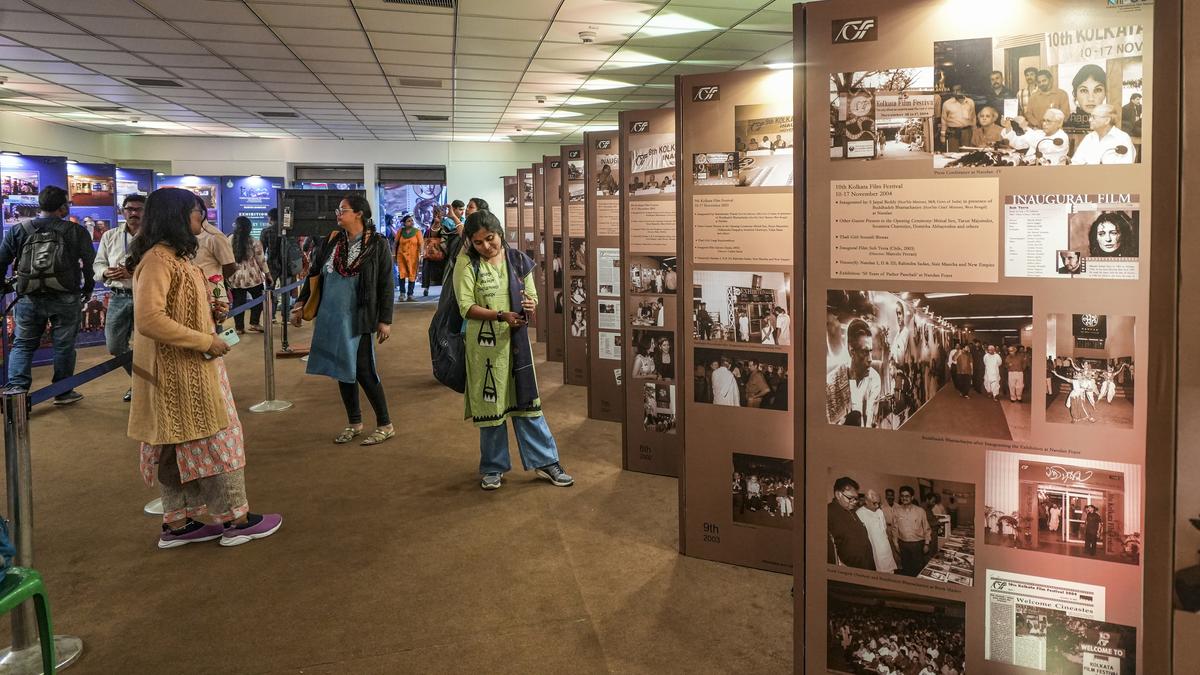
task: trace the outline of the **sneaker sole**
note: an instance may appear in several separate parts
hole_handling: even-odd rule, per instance
[[[273,528],[268,531],[254,534],[244,535],[246,534],[229,537],[222,535],[220,545],[228,547],[238,546],[257,539],[268,537],[275,533],[281,527],[282,521]]]
[[[54,400],[53,404],[59,406],[71,405],[77,403],[83,399],[82,395],[81,397],[75,399],[65,400]]]
[[[556,481],[547,473],[539,469],[536,474],[541,478],[543,478],[551,482],[554,486],[565,487],[571,486],[575,483],[573,479],[567,482]]]
[[[481,483],[480,485],[481,489],[486,490],[495,490],[500,488],[502,484],[500,483],[493,484],[489,484]]]
[[[178,539],[169,541],[165,541],[161,539],[158,542],[158,548],[163,549],[167,549],[179,547],[193,543],[206,542],[220,538],[224,535],[219,534],[217,535],[195,539]]]

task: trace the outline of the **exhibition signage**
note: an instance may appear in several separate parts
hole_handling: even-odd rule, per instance
[[[792,72],[761,69],[677,77],[678,155],[691,164],[680,173],[677,313],[683,449],[680,476],[681,550],[687,555],[790,574],[793,560],[792,530],[799,527],[794,508],[797,494],[793,480],[793,407],[790,401],[793,345],[792,316],[798,306],[793,294],[793,170],[796,153],[792,111]],[[643,345],[635,334],[631,340],[640,352]]]
[[[267,226],[267,215],[270,209],[277,206],[277,190],[284,187],[284,179],[280,177],[251,176],[247,177],[227,176],[221,178],[220,211],[225,222],[221,223],[221,229],[229,234],[233,231],[235,219],[240,216],[248,217],[252,224],[252,236],[257,238],[263,227]]]
[[[147,195],[153,191],[155,172],[151,169],[123,168],[119,166],[116,170],[116,197],[117,225],[123,225],[125,221],[124,213],[121,207],[125,197],[130,194],[138,194]]]
[[[518,207],[516,222],[518,246],[531,260],[538,261],[536,244],[538,228],[535,227],[534,208],[534,180],[535,171],[532,167],[517,170]],[[539,310],[529,317],[532,329],[530,335],[532,339],[544,340],[544,321],[540,320],[542,308],[544,301],[539,302]],[[538,273],[534,275],[539,298],[542,292],[541,283],[542,275]]]
[[[550,319],[552,312],[553,298],[547,280],[547,247],[545,239],[544,215],[546,210],[545,183],[545,168],[543,163],[535,163],[532,167],[530,175],[532,182],[532,206],[529,213],[533,216],[531,221],[526,221],[528,228],[526,232],[527,243],[533,246],[533,258],[537,266],[537,271],[534,275],[539,301],[536,313],[536,337],[538,341],[548,344]]]
[[[70,212],[67,219],[82,226],[91,240],[94,249],[98,248],[102,235],[115,225],[117,206],[116,166],[112,164],[103,164],[67,162],[67,188],[70,201]],[[96,282],[92,295],[83,302],[81,321],[75,342],[77,348],[101,345],[105,344],[105,323],[110,292],[102,282]],[[53,359],[35,358],[36,365]]]
[[[517,247],[519,240],[518,208],[517,199],[517,176],[506,176],[502,178],[503,182],[504,207],[503,212],[503,226],[510,246]]]
[[[560,268],[565,271],[563,292],[564,296],[564,384],[588,386],[588,363],[589,297],[594,294],[594,288],[588,284],[587,267],[588,246],[585,195],[585,165],[583,145],[561,146],[560,182],[563,244],[559,261]]]
[[[620,196],[622,192],[620,158],[620,135],[618,131],[597,131],[584,134],[583,155],[585,176],[583,193],[586,211],[586,252],[580,263],[584,266],[589,292],[586,309],[589,377],[588,382],[588,413],[590,418],[618,422],[625,421],[623,370],[618,349],[613,349],[623,341],[622,289],[625,283],[620,246]],[[608,347],[601,353],[602,341]]]
[[[795,460],[805,466],[804,562],[796,567],[805,589],[796,603],[797,668],[812,672],[874,671],[879,652],[858,646],[889,643],[913,655],[931,672],[1151,673],[1142,605],[1146,557],[1170,554],[1147,547],[1147,451],[1152,217],[1172,218],[1169,205],[1153,203],[1151,126],[1140,113],[1154,101],[1153,5],[1086,0],[1026,0],[989,13],[984,24],[950,20],[942,0],[845,0],[796,6],[796,62],[805,64],[795,110],[804,112],[808,158],[790,157],[806,186],[803,240],[797,242],[796,275],[807,295],[806,338]],[[755,137],[761,154],[773,131]],[[683,154],[721,150],[696,146]]]
[[[543,156],[541,180],[545,206],[542,212],[542,234],[544,246],[546,296],[543,300],[548,310],[547,343],[546,357],[548,361],[563,362],[565,342],[565,310],[563,252],[564,243],[563,230],[562,168],[565,160],[559,156]]]
[[[222,231],[232,231],[232,221],[226,229],[220,219],[220,187],[222,182],[220,177],[189,175],[161,176],[156,177],[155,188],[178,188],[188,190],[199,196],[206,206],[208,211],[207,216],[208,222]]]
[[[596,267],[604,270],[615,256],[619,265],[612,291],[620,295],[619,301],[603,300],[622,320],[621,331],[598,331],[597,355],[601,362],[616,368],[624,387],[623,465],[625,469],[669,476],[679,476],[681,432],[678,420],[681,375],[687,375],[680,362],[678,295],[684,279],[678,270],[676,135],[675,111],[670,108],[620,112],[619,117],[620,151],[608,185],[619,193],[619,256],[610,251],[603,260],[597,244]],[[596,225],[611,233],[611,216]],[[636,156],[660,158],[634,166]],[[604,317],[608,309],[602,303],[597,317]],[[608,285],[599,280],[600,290]]]

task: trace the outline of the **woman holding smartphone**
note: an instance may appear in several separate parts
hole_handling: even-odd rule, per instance
[[[503,228],[497,218],[487,210],[478,210],[467,217],[463,233],[467,243],[453,268],[454,287],[460,310],[466,324],[466,369],[465,416],[480,428],[480,459],[481,489],[492,490],[501,487],[503,474],[511,469],[506,420],[511,417],[518,443],[523,469],[536,470],[537,476],[561,487],[571,486],[574,481],[560,466],[556,443],[543,416],[528,332],[526,316],[537,308],[537,297],[532,274],[534,263],[524,253],[508,247]]]
[[[154,192],[147,198],[140,234],[131,241],[126,268],[132,273],[135,298],[133,396],[127,435],[141,442],[141,473],[149,486],[158,478],[164,507],[163,525],[158,548],[171,548],[220,538],[222,546],[234,546],[271,535],[282,525],[281,515],[249,513],[244,476],[244,439],[223,358],[231,347],[216,334],[211,296],[201,270],[189,261],[196,251],[205,216],[191,191],[167,187]],[[207,524],[198,519],[206,515],[217,522]]]

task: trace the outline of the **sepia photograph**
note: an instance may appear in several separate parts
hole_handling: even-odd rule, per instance
[[[830,155],[832,159],[895,160],[921,159],[931,161],[933,146],[933,120],[936,105],[933,84],[933,67],[830,73]]]
[[[790,345],[792,337],[790,309],[791,291],[791,275],[783,272],[755,272],[698,270],[693,273],[693,339],[705,342],[732,342],[771,345]]]
[[[676,375],[674,335],[671,331],[637,329],[632,332],[631,346],[635,355],[630,376],[634,379],[674,380]]]
[[[735,523],[788,529],[792,527],[796,494],[793,473],[793,460],[739,453],[732,453],[733,470],[732,477],[732,516]]]
[[[966,605],[960,601],[922,596],[904,591],[877,588],[830,580],[827,584],[827,667],[830,672],[852,674],[964,673],[966,660],[965,621]]]
[[[778,104],[735,105],[734,148],[737,158],[736,187],[788,187],[792,186],[794,131],[793,115],[771,114],[779,109]]]
[[[774,351],[727,350],[697,347],[694,351],[693,389],[695,402],[731,407],[745,407],[784,411],[788,410],[789,391],[788,356],[786,352]]]
[[[620,168],[620,156],[616,154],[600,154],[597,158],[599,169],[596,176],[596,196],[616,196],[620,194],[619,172]]]
[[[677,261],[676,256],[659,256],[631,255],[629,260],[630,292],[641,294],[675,294],[678,286]]]
[[[661,433],[675,434],[677,429],[676,424],[675,384],[645,383],[643,387],[643,430]]]
[[[665,134],[640,134],[630,139],[630,158],[631,174],[628,178],[627,187],[630,196],[637,197],[666,194],[672,194],[676,191],[675,178],[676,174],[675,137],[673,133]]]
[[[1047,348],[1045,365],[1046,391],[1046,421],[1063,424],[1081,424],[1133,429],[1135,409],[1134,396],[1135,392],[1134,363],[1135,318],[1131,316],[1113,316],[1098,314],[1049,314],[1046,319]]]

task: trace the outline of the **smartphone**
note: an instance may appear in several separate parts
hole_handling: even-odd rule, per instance
[[[229,328],[217,334],[219,338],[231,347],[234,346],[240,342],[240,337],[237,333],[235,328]],[[203,355],[206,360],[213,358],[210,354],[204,353]]]

